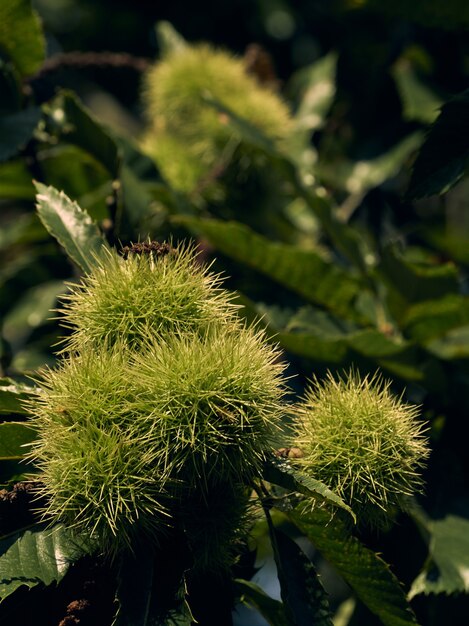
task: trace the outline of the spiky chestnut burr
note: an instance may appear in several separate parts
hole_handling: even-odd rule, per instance
[[[395,510],[402,505],[404,497],[413,495],[422,488],[421,470],[429,453],[424,425],[418,418],[418,407],[407,404],[391,393],[390,384],[377,375],[361,379],[356,372],[352,371],[342,377],[334,378],[330,373],[323,383],[315,380],[307,391],[304,400],[295,407],[296,420],[291,445],[303,452],[291,461],[304,472],[323,482],[340,495],[354,510],[360,523],[377,527],[385,526]]]
[[[202,332],[213,323],[234,323],[237,307],[232,302],[232,295],[220,287],[221,279],[196,261],[197,253],[193,246],[180,246],[176,250],[163,243],[153,250],[149,242],[124,248],[122,256],[114,252],[105,253],[103,258],[97,262],[94,271],[84,277],[79,285],[71,285],[69,294],[63,297],[63,307],[59,312],[64,326],[72,329],[72,336],[67,338],[65,351],[79,351],[88,346],[98,349],[106,348],[122,341],[130,348],[137,349],[146,338],[189,332]]]
[[[287,107],[277,94],[268,88],[259,84],[248,72],[244,63],[229,53],[204,44],[186,46],[182,49],[169,54],[147,72],[143,94],[149,126],[143,140],[144,149],[154,158],[171,184],[182,191],[189,192],[221,162],[226,166],[238,141],[225,116],[206,100],[211,98],[251,124],[275,141],[286,137],[293,124]]]

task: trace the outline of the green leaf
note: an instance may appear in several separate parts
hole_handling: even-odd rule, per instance
[[[241,595],[239,601],[249,607],[256,609],[264,618],[270,626],[290,626],[285,613],[285,609],[283,603],[272,598],[265,593],[259,586],[252,582],[241,579],[236,579],[235,584],[237,592]]]
[[[372,188],[377,187],[390,178],[398,174],[407,159],[422,143],[423,137],[422,132],[415,132],[402,140],[387,152],[371,160],[330,162],[318,162],[318,174],[322,180],[335,189],[343,190],[353,194],[361,194]]]
[[[403,301],[404,311],[409,304],[446,297],[452,293],[455,294],[459,293],[459,272],[453,263],[441,263],[417,262],[410,258],[406,252],[401,250],[395,245],[390,244],[383,249],[380,268],[383,273],[383,277]]]
[[[20,159],[4,163],[0,163],[0,198],[16,199],[23,200],[33,200],[35,196],[34,188],[31,179],[31,174],[26,165],[24,159]]]
[[[412,584],[409,594],[409,599],[419,594],[435,594],[444,593],[449,594],[458,592],[469,593],[469,519],[454,515],[447,515],[441,519],[431,519],[420,513],[419,518],[429,536],[429,552],[427,560],[422,570]]]
[[[358,597],[382,622],[386,626],[408,626],[417,623],[400,583],[383,560],[349,533],[344,523],[336,516],[331,519],[328,512],[317,507],[312,511],[307,513],[300,507],[288,513],[289,518],[312,542],[323,555],[337,570],[356,593]]]
[[[298,102],[294,117],[296,129],[310,132],[323,126],[326,115],[332,103],[336,92],[335,77],[337,62],[337,54],[330,53],[312,64],[296,72],[287,88],[294,101]]]
[[[63,193],[52,187],[47,187],[40,183],[35,183],[38,192],[37,199],[37,208],[40,219],[51,235],[55,237],[75,263],[86,272],[90,272],[96,259],[102,254],[104,248],[108,247],[97,226],[91,219],[87,212],[80,208],[77,203],[72,201]]]
[[[40,21],[36,13],[32,8],[30,0],[8,0],[0,2],[0,50],[9,56],[22,76],[31,75],[39,69],[45,59],[45,41]]]
[[[63,525],[57,525],[52,528],[28,530],[21,534],[16,534],[0,541],[0,600],[4,600],[18,588],[24,585],[30,588],[40,584],[49,585],[54,582],[58,582],[64,577],[72,563],[84,554],[84,547],[73,538]]]
[[[56,305],[58,296],[64,293],[68,289],[62,281],[49,281],[29,289],[15,304],[4,318],[3,331],[4,338],[13,345],[22,344],[34,329],[44,324],[46,321],[51,319],[51,312]]]
[[[356,276],[342,269],[338,265],[324,259],[318,253],[282,243],[272,242],[258,234],[245,225],[234,221],[224,222],[212,219],[202,219],[185,216],[177,216],[176,221],[203,235],[222,253],[266,275],[312,302],[318,303],[337,313],[349,316],[355,299],[364,288]]]
[[[318,576],[312,563],[294,541],[284,533],[275,529],[270,523],[269,528],[271,532],[272,545],[281,589],[281,594],[287,615],[292,626],[332,626],[331,617],[327,595],[319,580]]]
[[[288,181],[297,194],[313,212],[326,232],[338,248],[362,273],[366,274],[366,265],[363,259],[361,238],[359,233],[337,219],[332,211],[330,201],[314,193],[303,183],[299,167],[288,156],[278,149],[274,141],[245,119],[238,116],[222,103],[206,96],[205,101],[227,117],[229,123],[242,141],[253,148],[262,152],[269,158],[273,166],[277,168],[281,176]]]
[[[295,491],[315,498],[322,502],[327,501],[328,503],[346,510],[352,517],[355,523],[356,518],[354,513],[350,507],[335,493],[323,483],[294,469],[287,460],[274,457],[265,463],[263,475],[265,480],[291,491]]]
[[[119,606],[115,621],[113,626],[154,626],[159,623],[154,614],[155,593],[154,584],[154,555],[152,550],[141,550],[134,554],[123,554],[119,571],[118,580],[117,598]]]
[[[9,378],[0,378],[0,414],[26,414],[27,412],[23,404],[25,400],[29,399],[31,395],[35,395],[36,391],[34,388],[24,384],[15,382],[15,381]]]
[[[396,83],[403,107],[403,117],[408,120],[416,120],[428,124],[434,122],[443,103],[441,99],[421,81],[410,63],[407,59],[402,59],[396,63],[391,72]]]
[[[25,145],[31,137],[38,123],[41,116],[41,109],[34,107],[29,108],[6,116],[0,117],[0,161],[4,161],[15,155],[19,148]]]
[[[161,56],[164,57],[170,54],[183,50],[187,47],[187,42],[176,30],[171,23],[164,21],[159,21],[155,26],[157,40]]]
[[[47,104],[45,108],[49,117],[49,131],[60,135],[60,139],[72,144],[84,150],[90,154],[107,169],[112,178],[118,178],[121,161],[121,152],[115,141],[105,129],[81,103],[73,92],[63,91],[56,96],[52,102]]]
[[[11,460],[20,460],[28,451],[28,444],[32,443],[36,438],[36,431],[31,426],[24,422],[4,422],[0,424],[0,461]]]
[[[430,129],[415,162],[407,196],[414,199],[445,193],[461,179],[469,164],[469,150],[467,138],[469,133],[469,88],[444,104],[438,117]]]

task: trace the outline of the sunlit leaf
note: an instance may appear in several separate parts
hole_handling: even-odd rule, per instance
[[[16,382],[10,378],[0,378],[0,414],[26,414],[27,412],[24,406],[24,401],[30,398],[35,392],[34,388],[25,384]]]
[[[71,201],[64,193],[36,182],[36,187],[38,191],[37,200],[37,210],[42,222],[52,236],[54,236],[63,247],[72,260],[85,271],[90,271],[95,261],[103,253],[103,248],[107,246],[97,226],[91,219],[87,212],[80,208],[77,203]]]
[[[432,123],[436,118],[443,101],[419,79],[411,64],[405,59],[401,59],[394,67],[392,71],[401,99],[403,107],[403,115],[406,120],[416,120],[425,123]]]
[[[84,553],[84,547],[78,543],[62,525],[57,525],[52,528],[28,530],[23,533],[10,536],[0,541],[0,600],[5,599],[18,588],[24,585],[30,588],[40,584],[49,585],[54,582],[58,582],[64,577],[72,563]]]

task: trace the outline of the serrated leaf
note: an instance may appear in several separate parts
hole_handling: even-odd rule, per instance
[[[345,510],[351,515],[354,521],[356,521],[355,515],[350,507],[341,498],[322,482],[304,474],[292,467],[288,460],[273,457],[265,463],[263,473],[265,480],[289,490],[311,496],[321,501],[327,501],[328,503]]]
[[[27,412],[23,402],[36,393],[35,389],[25,384],[16,382],[10,378],[0,378],[0,414],[26,414]]]
[[[36,107],[32,107],[4,116],[0,117],[0,162],[8,159],[16,154],[19,148],[25,145],[31,137],[41,117],[41,110]]]
[[[59,133],[62,140],[72,144],[84,150],[95,157],[108,171],[112,178],[118,178],[121,161],[121,153],[119,147],[111,136],[105,129],[94,117],[90,111],[86,109],[73,92],[62,91],[45,107],[50,119],[49,123],[51,132]]]
[[[464,174],[469,164],[469,147],[467,138],[469,134],[469,89],[444,104],[438,117],[430,129],[415,162],[407,194],[408,198],[421,198],[437,194],[443,194],[456,184]]]
[[[448,515],[441,519],[434,519],[426,518],[424,524],[425,529],[429,536],[429,555],[424,567],[412,584],[409,594],[409,598],[422,594],[437,594],[442,593],[449,594],[458,592],[469,593],[469,519],[454,515]]]
[[[236,590],[241,594],[239,601],[249,607],[256,609],[264,618],[270,626],[290,626],[285,613],[284,605],[281,602],[270,597],[257,585],[251,581],[247,581],[242,579],[235,579]]]
[[[36,431],[28,423],[22,422],[4,422],[0,424],[0,461],[20,460],[29,450],[29,444],[36,440],[37,435]]]
[[[280,583],[282,600],[285,606],[287,616],[292,626],[332,626],[331,617],[327,595],[319,580],[318,576],[312,563],[293,540],[282,532],[269,525],[271,533],[272,545]]]
[[[339,314],[350,315],[354,300],[363,288],[358,278],[342,269],[337,265],[324,259],[316,252],[302,249],[295,246],[270,241],[243,224],[234,221],[224,222],[212,219],[204,219],[178,216],[177,221],[207,238],[220,252],[266,275],[312,302],[318,303]]]
[[[45,58],[45,41],[40,20],[36,12],[32,9],[30,0],[7,0],[0,2],[0,50],[11,58],[19,73],[23,76],[31,75],[39,69]]]
[[[317,507],[309,513],[298,508],[288,513],[289,518],[312,542],[323,555],[337,570],[355,592],[360,600],[380,619],[385,626],[408,626],[417,624],[416,618],[406,599],[405,594],[398,580],[390,570],[388,565],[375,553],[350,534],[342,521],[336,516],[331,519],[330,513]]]
[[[20,535],[16,534],[0,542],[0,600],[4,600],[18,588],[23,585],[30,588],[40,584],[49,585],[54,582],[59,582],[66,574],[71,564],[84,553],[84,546],[79,544],[70,534],[63,525],[57,525],[52,528],[28,530]]]
[[[108,247],[97,226],[92,220],[86,211],[82,209],[66,195],[52,187],[47,187],[40,183],[35,183],[38,192],[37,199],[37,211],[42,222],[49,232],[64,248],[66,252],[77,265],[86,272],[90,272],[97,258],[102,254],[103,248]]]

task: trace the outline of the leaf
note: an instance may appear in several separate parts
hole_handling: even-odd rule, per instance
[[[267,595],[259,586],[252,582],[241,579],[235,579],[236,590],[241,594],[240,602],[257,610],[268,623],[271,626],[290,626],[285,614],[285,610],[282,602],[274,599]]]
[[[281,594],[287,615],[291,624],[295,626],[332,626],[331,617],[327,595],[319,580],[313,565],[296,543],[284,533],[274,528],[270,522],[269,527],[281,590]]]
[[[26,414],[27,412],[24,406],[23,402],[37,393],[34,388],[24,384],[15,382],[15,381],[9,378],[0,378],[0,414]]]
[[[4,338],[13,345],[22,344],[34,329],[42,325],[51,318],[51,312],[56,304],[58,296],[64,293],[67,289],[63,281],[48,281],[29,289],[15,304],[4,318],[3,331]]]
[[[443,102],[438,96],[421,81],[410,63],[407,59],[401,59],[395,65],[391,72],[396,83],[403,107],[403,117],[407,120],[416,120],[426,124],[434,122],[438,114],[438,112]]]
[[[33,200],[35,196],[34,188],[31,179],[31,174],[26,165],[23,159],[0,163],[0,198],[27,200]]]
[[[279,172],[290,184],[297,194],[299,198],[303,200],[319,220],[322,226],[337,247],[362,273],[366,274],[367,270],[362,253],[362,242],[359,233],[337,219],[332,211],[330,202],[325,198],[319,196],[303,183],[300,168],[288,156],[278,149],[274,141],[245,119],[238,116],[222,103],[206,96],[205,101],[227,117],[228,122],[244,143],[264,153]]]
[[[0,461],[11,460],[20,460],[28,451],[28,444],[32,443],[37,437],[36,431],[28,424],[24,422],[4,422],[0,424]]]
[[[469,88],[444,104],[438,117],[429,130],[415,162],[407,194],[408,198],[415,199],[445,193],[461,179],[469,164],[469,147],[467,138],[469,134]]]
[[[32,9],[30,0],[8,0],[0,2],[0,50],[9,56],[22,76],[27,76],[36,72],[43,63],[45,56],[45,40],[37,13]]]
[[[104,248],[109,248],[97,226],[91,219],[87,212],[80,208],[77,203],[70,200],[63,192],[36,182],[35,185],[38,192],[37,199],[37,210],[40,218],[49,233],[58,240],[72,260],[82,269],[86,272],[91,271],[96,258],[102,254]]]
[[[73,92],[62,91],[45,107],[49,117],[50,132],[59,133],[61,139],[82,149],[95,157],[108,171],[112,178],[117,178],[119,174],[121,161],[121,151],[112,137],[104,128],[81,103]]]
[[[342,269],[338,265],[324,259],[318,253],[282,243],[272,242],[258,234],[243,224],[232,221],[224,222],[212,219],[202,219],[185,216],[177,216],[176,221],[206,237],[220,252],[266,275],[309,300],[321,304],[331,310],[344,315],[350,315],[354,300],[364,288],[358,278]]]
[[[292,97],[298,104],[294,117],[297,129],[310,132],[319,128],[324,124],[324,119],[331,105],[336,92],[335,77],[338,56],[334,53],[330,53],[312,64],[296,72],[287,88]]]
[[[408,304],[445,297],[452,293],[459,294],[459,272],[453,263],[442,263],[416,262],[409,257],[395,245],[391,244],[383,249],[380,267],[384,279],[400,296],[404,301],[404,310]]]
[[[317,507],[312,511],[307,513],[302,509],[296,509],[288,513],[289,518],[310,540],[323,555],[337,570],[356,593],[358,597],[382,622],[386,626],[408,626],[417,622],[398,580],[391,572],[388,565],[377,555],[349,533],[344,523],[336,516],[331,519],[328,512]]]
[[[423,138],[422,132],[415,132],[402,140],[387,152],[373,159],[357,161],[323,162],[318,162],[318,174],[322,180],[336,189],[344,190],[352,194],[361,194],[372,188],[377,187],[390,178],[398,174],[408,157],[421,145]]]
[[[18,588],[24,585],[30,588],[40,584],[49,585],[54,582],[60,582],[67,572],[71,564],[84,554],[84,547],[74,539],[63,525],[57,525],[52,528],[28,530],[21,534],[16,534],[0,541],[0,600],[3,600],[10,595]]]
[[[154,577],[154,555],[151,550],[140,550],[135,554],[123,554],[119,571],[118,580],[117,598],[119,606],[115,621],[113,626],[153,626],[158,623],[154,616],[152,607],[155,601],[155,592],[153,583]]]
[[[425,516],[423,521],[425,530],[429,535],[429,551],[428,558],[422,570],[412,584],[409,594],[409,598],[422,594],[435,594],[444,593],[449,594],[459,592],[469,593],[469,519],[450,514],[441,519],[431,519]],[[420,515],[420,523],[423,517]]]
[[[19,148],[25,145],[31,137],[38,123],[41,116],[41,108],[31,107],[21,111],[0,117],[0,162],[6,160],[15,155]]]
[[[346,510],[352,517],[355,523],[356,518],[354,513],[350,507],[335,493],[323,483],[294,469],[287,460],[274,457],[264,464],[264,479],[271,483],[275,484],[291,491],[295,491],[310,496],[321,501],[327,501],[328,503]]]
[[[157,40],[161,56],[163,57],[180,51],[187,47],[187,42],[176,30],[170,22],[166,21],[158,21],[155,27]]]

